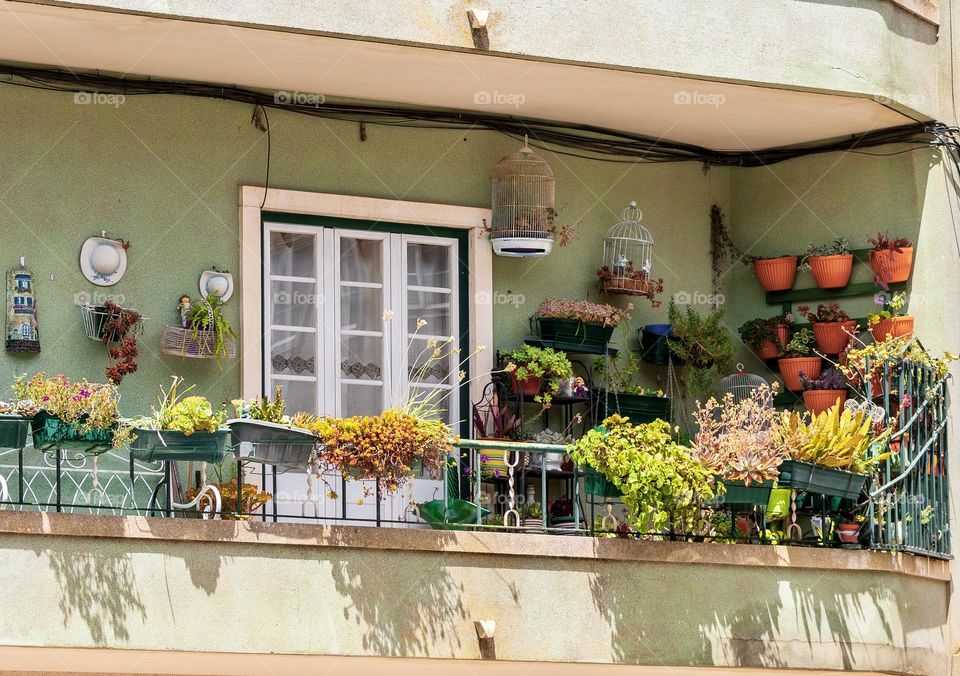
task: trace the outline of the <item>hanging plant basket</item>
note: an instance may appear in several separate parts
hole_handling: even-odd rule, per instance
[[[839,354],[845,350],[857,328],[857,321],[848,321],[844,322],[813,322],[812,328],[818,347],[823,354]]]
[[[628,418],[632,424],[650,423],[657,419],[668,420],[669,398],[645,395],[618,393],[601,390],[597,392],[597,405],[598,411],[597,420],[601,420],[615,413]]]
[[[678,366],[683,364],[682,360],[677,357],[669,348],[668,339],[673,337],[671,324],[650,324],[637,331],[640,343],[640,358],[645,362],[657,365],[667,365],[672,360],[673,364]]]
[[[5,449],[20,449],[24,447],[31,427],[31,419],[18,415],[9,415],[5,414],[0,416],[0,448]]]
[[[216,332],[199,330],[195,339],[193,329],[174,326],[165,326],[162,334],[160,352],[167,354],[190,358],[215,359],[214,348],[216,341]],[[228,337],[224,342],[227,354],[225,358],[231,359],[236,357],[236,342],[232,337]]]
[[[803,372],[808,378],[813,379],[819,377],[822,369],[822,362],[820,357],[800,357],[796,358],[783,358],[777,361],[781,376],[787,389],[794,392],[802,391],[803,387],[800,381],[800,373]]]
[[[252,451],[247,459],[267,464],[306,468],[319,441],[310,431],[269,422],[245,418],[228,420],[226,424],[230,429],[234,447],[242,443],[251,443]]]
[[[835,497],[855,499],[859,497],[866,480],[866,475],[858,474],[848,471],[824,467],[800,461],[789,460],[782,463],[779,469],[779,486],[788,488]]]
[[[626,295],[644,297],[652,297],[656,295],[657,290],[654,284],[647,278],[636,278],[621,276],[605,280],[601,280],[601,291],[606,294],[615,295]]]
[[[230,430],[219,430],[215,432],[195,432],[189,435],[173,430],[151,430],[136,428],[132,431],[135,437],[130,444],[131,455],[137,460],[144,462],[167,461],[187,461],[220,463],[224,459],[230,434]]]
[[[805,407],[811,414],[816,415],[830,409],[839,401],[840,406],[843,406],[847,398],[847,390],[805,390],[803,393],[803,399]]]
[[[138,321],[142,319],[139,313],[134,310],[119,307],[109,308],[105,306],[85,304],[79,306],[81,311],[84,329],[87,338],[100,342],[116,342],[122,340],[125,336],[116,334],[108,330],[108,324],[111,320],[119,319],[124,312],[133,312],[137,314]]]
[[[783,257],[754,260],[754,271],[762,289],[767,292],[790,290],[794,284],[799,259],[795,256],[783,256]]]
[[[880,342],[885,341],[888,334],[893,338],[908,338],[913,335],[915,318],[911,315],[906,315],[881,320],[870,327],[871,333],[875,341]]]
[[[900,251],[888,250],[873,250],[868,253],[869,261],[877,279],[887,283],[895,283],[907,281],[909,278],[913,260],[913,247],[902,247]]]
[[[849,282],[852,273],[853,259],[853,254],[837,254],[822,256],[810,256],[808,260],[812,277],[819,289],[833,289],[845,287]]]
[[[45,411],[40,411],[31,419],[31,424],[34,448],[44,451],[58,449],[77,451],[88,453],[101,453],[112,448],[114,436],[115,427],[94,429],[85,434],[78,432],[74,425],[49,414]]]

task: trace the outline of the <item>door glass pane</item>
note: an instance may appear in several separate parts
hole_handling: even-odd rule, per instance
[[[415,384],[429,385],[450,382],[452,369],[459,363],[458,355],[450,354],[454,344],[441,342],[434,350],[427,347],[425,341],[417,340],[411,342],[408,360],[408,381]],[[439,357],[435,351],[439,349]]]
[[[408,330],[411,334],[417,330],[417,322],[422,319],[428,323],[418,332],[424,335],[447,336],[451,335],[452,325],[451,321],[450,293],[445,293],[418,291],[409,291],[407,297],[407,316]]]
[[[279,331],[273,330],[271,334],[271,373],[278,375],[316,376],[316,334],[311,332],[297,332]]]
[[[273,379],[273,385],[269,393],[272,398],[276,385],[280,385],[283,389],[283,394],[287,412],[291,416],[298,412],[323,413],[317,410],[316,395],[317,391],[316,382],[300,381],[292,381],[280,379]]]
[[[409,243],[407,254],[407,285],[412,286],[426,286],[444,288],[450,288],[450,264],[449,260],[450,250],[449,246],[414,243]]]
[[[344,383],[341,386],[341,416],[346,417],[358,415],[378,415],[383,411],[382,388],[378,386]]]
[[[341,328],[351,330],[382,331],[383,319],[382,288],[352,287],[341,287]]]
[[[342,336],[341,341],[341,378],[358,380],[375,381],[382,381],[385,368],[382,356],[382,341],[381,337],[356,336]]]
[[[316,287],[314,283],[279,281],[273,280],[271,284],[271,322],[274,325],[306,327],[316,328],[317,324],[317,305],[320,300],[316,294]]]
[[[344,237],[340,241],[340,276],[342,281],[374,283],[382,283],[382,240],[369,240]]]
[[[314,235],[294,233],[270,232],[270,271],[272,275],[284,276],[315,277]]]

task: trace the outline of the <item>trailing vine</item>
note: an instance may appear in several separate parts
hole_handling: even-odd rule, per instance
[[[752,260],[735,243],[731,237],[719,204],[715,203],[710,208],[710,243],[713,292],[719,293],[721,280],[729,265],[738,259],[746,265]]]
[[[104,306],[106,318],[101,330],[101,341],[107,348],[108,355],[112,362],[105,369],[106,376],[114,384],[119,385],[125,376],[137,370],[138,346],[136,336],[142,326],[142,316],[136,311],[123,308],[111,301],[107,301]]]

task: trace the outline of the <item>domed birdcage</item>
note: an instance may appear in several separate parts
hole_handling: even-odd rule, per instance
[[[494,253],[501,256],[518,257],[544,256],[551,252],[554,244],[555,196],[555,180],[553,172],[547,163],[526,145],[518,151],[510,154],[499,161],[491,173],[492,191],[492,220],[490,237]]]
[[[602,265],[598,271],[601,282],[601,289],[603,293],[653,297],[656,291],[656,287],[651,278],[652,259],[654,242],[652,235],[640,222],[643,213],[632,200],[629,205],[621,214],[621,220],[607,231],[604,241]]]
[[[737,372],[719,380],[717,384],[717,392],[721,397],[729,393],[733,393],[734,404],[738,404],[742,401],[749,398],[755,390],[763,386],[769,387],[769,383],[762,377],[754,374],[746,373],[742,364],[737,364]],[[768,407],[773,406],[773,392],[770,390],[769,399],[764,403]]]

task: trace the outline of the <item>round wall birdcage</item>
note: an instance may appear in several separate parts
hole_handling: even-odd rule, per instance
[[[717,389],[719,395],[723,396],[728,393],[733,393],[734,404],[738,404],[742,401],[749,398],[756,389],[765,386],[769,387],[769,383],[765,379],[758,375],[746,373],[742,364],[737,364],[737,372],[718,380]],[[766,408],[773,405],[773,393],[769,390],[769,396],[764,403]]]
[[[608,230],[604,239],[602,264],[598,274],[601,280],[601,289],[604,293],[641,296],[652,296],[654,289],[651,278],[652,260],[654,241],[650,232],[641,224],[642,212],[637,206],[635,201],[631,201],[628,207],[623,210],[620,221]]]
[[[518,257],[545,256],[551,252],[554,242],[555,198],[555,180],[553,172],[546,162],[526,145],[518,151],[510,154],[499,161],[491,173],[492,191],[492,219],[490,237],[494,253],[501,256]]]

